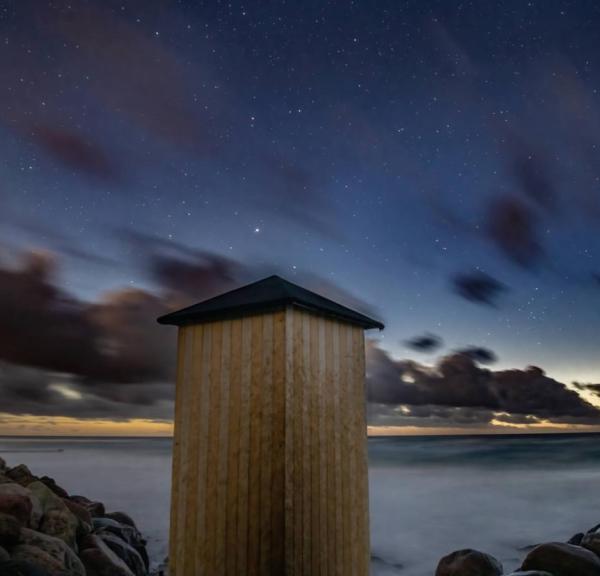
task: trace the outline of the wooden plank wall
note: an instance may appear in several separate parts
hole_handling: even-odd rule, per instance
[[[368,497],[364,384],[364,337],[362,329],[291,308],[286,311],[184,327],[179,329],[179,341],[172,490],[170,568],[171,576],[337,576],[367,576],[369,555]]]

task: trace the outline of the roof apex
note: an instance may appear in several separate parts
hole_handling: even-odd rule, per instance
[[[291,306],[338,319],[340,321],[360,326],[365,329],[375,328],[383,329],[384,325],[380,322],[284,279],[276,274],[255,282],[238,288],[185,308],[162,316],[156,320],[161,324],[182,325],[198,323],[215,320],[269,312]]]

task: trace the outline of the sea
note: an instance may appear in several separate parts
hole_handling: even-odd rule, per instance
[[[440,558],[457,549],[474,548],[490,553],[502,562],[507,573],[517,567],[529,547],[544,541],[566,541],[574,534],[600,523],[600,434],[538,434],[534,435],[373,437],[369,439],[369,469],[372,569],[373,576],[431,576]],[[0,454],[10,466],[25,463],[35,474],[51,476],[71,494],[81,494],[104,503],[108,510],[124,510],[132,516],[147,539],[149,552],[154,564],[161,562],[167,554],[171,460],[171,438],[0,437]]]

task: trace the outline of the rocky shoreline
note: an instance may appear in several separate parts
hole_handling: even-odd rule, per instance
[[[69,494],[51,478],[45,476],[37,477],[23,464],[10,468],[0,457],[0,576],[148,576],[150,572],[146,543],[131,517],[122,511],[107,512],[103,504],[83,496]]]
[[[585,532],[574,535],[567,543],[557,542],[544,543],[530,547],[519,569],[505,576],[600,576],[600,524]],[[435,572],[435,576],[501,576],[505,574],[501,562],[489,554],[471,549],[466,549],[453,552],[441,559]]]

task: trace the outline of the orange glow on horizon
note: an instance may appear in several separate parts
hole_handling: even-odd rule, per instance
[[[95,420],[87,420],[65,417],[17,416],[0,413],[0,435],[11,436],[165,436],[173,436],[173,423],[169,421],[161,421],[134,419],[125,421]],[[490,426],[476,428],[399,426],[367,426],[368,436],[378,436],[453,435],[524,433],[591,432],[600,432],[600,426],[581,426],[543,422],[533,425],[509,424],[494,419]]]

